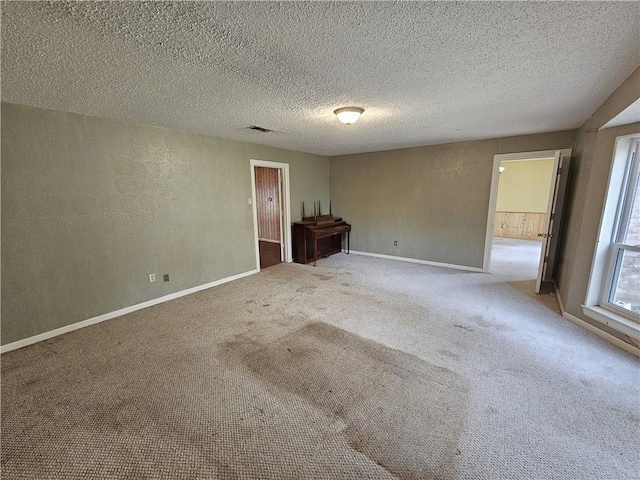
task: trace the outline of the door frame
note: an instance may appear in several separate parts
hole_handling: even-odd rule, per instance
[[[292,255],[291,222],[290,197],[290,185],[289,164],[285,163],[254,159],[250,159],[252,198],[252,204],[256,265],[256,270],[260,272],[260,259],[256,197],[255,176],[255,167],[262,167],[278,169],[282,175],[283,191],[282,193],[284,198],[281,204],[284,211],[284,218],[281,219],[283,234],[282,238],[284,250],[284,262],[289,263],[293,262]]]
[[[490,266],[495,215],[497,200],[499,173],[500,164],[504,161],[518,161],[542,159],[555,157],[558,153],[565,156],[570,157],[573,149],[555,149],[551,150],[502,154],[494,154],[492,173],[489,204],[488,208],[487,227],[485,241],[485,247],[482,271],[488,274]],[[552,180],[555,182],[555,173]]]

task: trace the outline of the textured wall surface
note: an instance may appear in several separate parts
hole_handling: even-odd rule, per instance
[[[334,211],[352,224],[351,248],[355,250],[481,268],[483,260],[493,158],[495,154],[571,148],[575,135],[574,130],[544,134],[441,145],[337,157],[331,157],[331,197]],[[397,239],[398,247],[392,244]]]
[[[626,108],[640,97],[640,66],[610,96],[584,125],[578,129],[573,156],[569,201],[566,215],[557,274],[559,292],[567,312],[623,340],[627,340],[625,336],[610,328],[583,315],[581,306],[585,301],[608,181],[616,137],[640,132],[640,123],[595,131]]]
[[[2,343],[5,344],[161,296],[254,269],[255,258],[252,207],[246,201],[251,195],[250,158],[290,163],[293,222],[300,218],[300,201],[318,199],[329,201],[329,161],[323,157],[152,127],[132,125],[103,119],[2,103]],[[155,273],[159,281],[150,284],[147,274]],[[162,273],[170,273],[170,283],[162,283]]]
[[[505,170],[500,174],[496,207],[496,211],[509,212],[531,212],[546,213],[552,176],[553,164],[553,159],[542,160],[522,161],[502,162]]]

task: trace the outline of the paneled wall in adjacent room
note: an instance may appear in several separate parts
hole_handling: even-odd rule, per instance
[[[548,231],[545,225],[550,188],[553,175],[553,158],[545,159],[509,161],[502,162],[503,171],[499,176],[499,180],[494,227],[494,236],[500,237],[526,239],[539,239],[538,234]]]

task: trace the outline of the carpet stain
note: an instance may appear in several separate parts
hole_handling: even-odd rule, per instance
[[[311,275],[313,275],[321,280],[325,281],[329,280],[333,278],[333,276],[331,276],[320,274],[315,273]]]
[[[456,373],[376,342],[324,323],[312,323],[267,345],[261,345],[253,340],[244,342],[237,338],[222,346],[219,353],[227,363],[232,359],[242,364],[259,380],[279,389],[296,394],[345,426],[336,435],[344,435],[352,449],[362,454],[397,477],[405,479],[447,479],[455,477],[455,464],[468,403],[469,392],[467,381]]]
[[[473,321],[479,326],[489,328],[496,326],[485,320],[482,316],[478,315],[474,315],[471,319]]]
[[[445,356],[458,360],[460,359],[460,355],[452,352],[448,350],[444,349],[442,349],[438,350],[439,353]]]
[[[486,320],[485,317],[478,315],[474,315],[469,319],[479,326],[485,328],[489,328],[502,331],[513,331],[515,329],[506,324],[498,322],[494,320],[493,322]]]
[[[474,330],[468,326],[462,325],[457,324],[453,326],[459,328],[460,328],[470,332],[473,332]]]
[[[296,289],[296,292],[301,293],[311,294],[314,293],[317,288],[316,286],[305,286]]]

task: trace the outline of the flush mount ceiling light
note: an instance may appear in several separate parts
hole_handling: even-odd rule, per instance
[[[355,123],[360,117],[360,116],[364,111],[364,109],[357,107],[343,107],[335,110],[334,112],[338,118],[339,121],[347,125]]]

